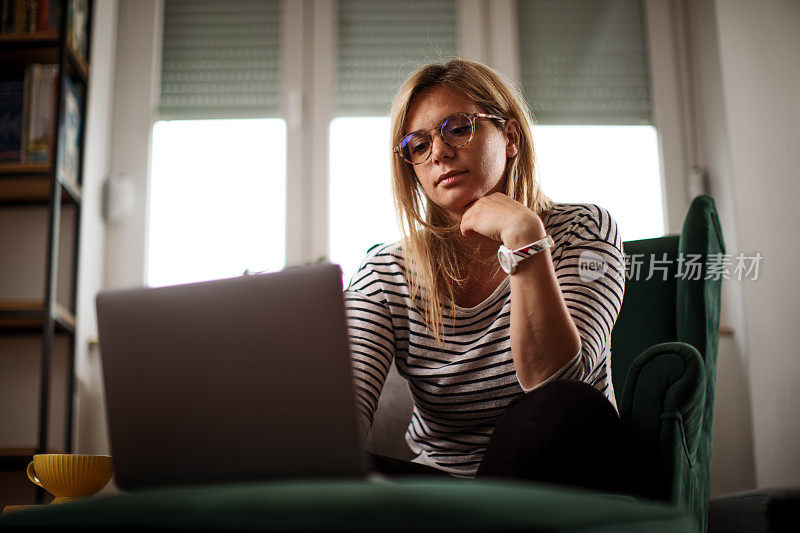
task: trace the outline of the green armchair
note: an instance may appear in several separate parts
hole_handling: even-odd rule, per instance
[[[634,469],[634,489],[641,496],[686,507],[704,532],[707,524],[720,309],[721,278],[707,267],[716,254],[725,254],[725,247],[713,197],[701,194],[690,204],[681,235],[624,242],[625,253],[630,259],[623,305],[612,335],[612,380],[616,391],[623,391],[619,407]]]
[[[711,196],[701,195],[694,199],[688,210],[681,234],[624,243],[624,250],[630,259],[623,304],[611,338],[612,380],[627,438],[633,473],[634,489],[639,496],[686,507],[702,531],[706,529],[710,482],[710,469],[720,308],[721,279],[705,279],[708,272],[706,259],[714,254],[724,254],[725,248],[714,200]],[[411,454],[404,442],[403,435],[409,420],[412,400],[405,383],[392,368],[383,391],[368,444],[371,451],[395,457],[410,458]]]

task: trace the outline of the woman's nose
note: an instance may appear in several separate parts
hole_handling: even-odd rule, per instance
[[[432,136],[431,155],[431,159],[434,161],[440,161],[444,159],[453,158],[455,149],[446,143],[439,134]]]

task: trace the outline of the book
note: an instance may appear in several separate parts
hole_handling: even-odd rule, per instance
[[[27,19],[27,11],[26,0],[15,0],[14,15],[12,31],[16,33],[22,33],[25,31]]]
[[[67,41],[75,53],[81,58],[86,59],[87,53],[87,23],[88,7],[87,0],[69,0],[67,11]]]
[[[24,77],[20,75],[15,77],[11,76],[0,79],[0,162],[20,162],[22,155],[22,134],[24,87]]]
[[[0,0],[0,33],[25,33],[50,32],[60,30],[61,0]],[[86,17],[86,0],[82,0],[84,3],[81,11],[84,25]]]
[[[39,0],[39,31],[58,31],[62,28],[60,26],[61,18],[61,0]]]
[[[32,64],[25,69],[24,73],[13,76],[8,75],[0,81],[0,162],[34,163],[51,163],[53,150],[57,96],[58,65],[48,65]]]
[[[63,182],[78,184],[80,157],[80,139],[82,134],[81,113],[81,99],[74,85],[69,78],[65,78],[63,89],[64,96],[63,103],[64,107],[63,120],[59,128],[58,151],[56,170],[58,179]]]
[[[26,0],[27,11],[26,15],[25,32],[36,32],[38,29],[39,3],[39,0]]]
[[[24,72],[23,81],[23,99],[22,122],[22,126],[20,134],[21,142],[20,162],[25,162],[25,155],[26,141],[28,133],[29,117],[29,113],[31,102],[31,68],[26,68]]]
[[[62,9],[63,5],[60,0],[49,0],[50,7],[50,11],[48,23],[48,30],[55,31],[60,31],[61,27],[60,25],[62,14]]]
[[[51,162],[55,122],[57,90],[58,65],[43,65],[35,64],[29,66],[30,76],[29,100],[30,104],[26,114],[27,125],[23,158],[23,162]]]
[[[51,8],[52,0],[39,0],[38,21],[37,27],[37,31],[41,32],[45,32],[51,30],[50,24]]]
[[[2,0],[2,4],[0,7],[0,32],[5,33],[10,33],[13,29],[15,0]]]

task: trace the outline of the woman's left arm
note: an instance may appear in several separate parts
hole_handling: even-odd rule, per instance
[[[519,382],[526,391],[534,388],[566,368],[572,360],[579,364],[584,346],[581,333],[575,322],[570,309],[562,291],[549,248],[519,263],[517,270],[511,277],[511,307],[510,330],[512,355]],[[499,192],[482,198],[469,207],[462,218],[461,229],[464,234],[477,233],[501,242],[509,249],[516,249],[546,237],[544,224],[538,216],[521,204]],[[596,344],[596,339],[587,339],[592,345]],[[579,365],[585,368],[590,365]]]

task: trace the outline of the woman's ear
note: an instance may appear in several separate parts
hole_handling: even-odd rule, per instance
[[[506,138],[506,154],[507,158],[513,158],[519,153],[521,134],[520,136],[519,124],[515,119],[511,118],[506,123],[504,130],[504,134]]]

